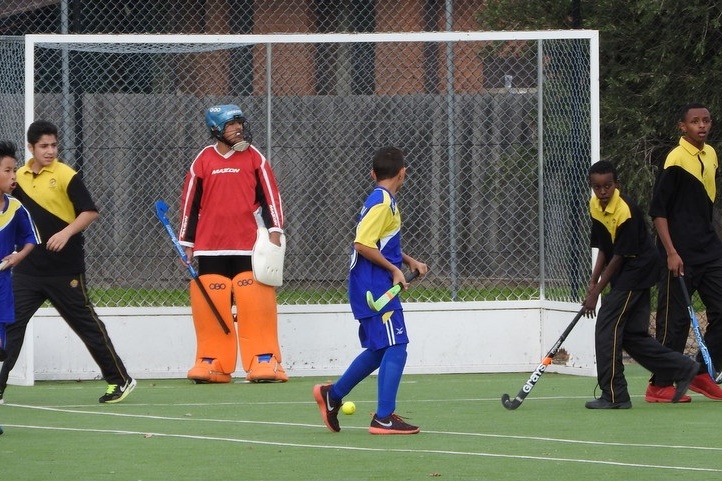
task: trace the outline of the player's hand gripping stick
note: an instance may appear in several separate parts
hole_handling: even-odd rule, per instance
[[[368,305],[373,311],[378,312],[400,293],[403,288],[402,283],[397,283],[381,295],[378,299],[374,300],[373,295],[370,291],[366,291],[366,298]],[[407,274],[405,279],[407,283],[410,282],[419,275],[419,271],[414,271],[409,274]]]

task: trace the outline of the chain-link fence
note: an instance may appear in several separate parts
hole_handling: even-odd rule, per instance
[[[484,4],[484,0],[399,0],[389,1],[367,0],[295,0],[273,1],[235,0],[151,0],[147,1],[121,0],[5,0],[0,3],[0,35],[22,35],[30,33],[116,33],[238,34],[363,32],[456,31],[476,30],[477,26],[474,16]]]
[[[431,265],[431,275],[407,294],[407,299],[422,301],[547,299],[573,300],[588,275],[590,261],[586,238],[586,170],[591,161],[590,39],[585,38],[479,41],[420,35],[371,35],[363,36],[276,37],[261,43],[217,43],[214,37],[174,38],[103,37],[62,43],[57,36],[28,37],[34,41],[34,115],[59,124],[61,157],[80,171],[101,209],[101,218],[86,234],[89,278],[99,305],[186,304],[184,272],[151,208],[157,198],[177,207],[184,174],[196,153],[211,140],[203,122],[204,109],[216,103],[240,103],[250,120],[256,146],[268,156],[278,176],[286,212],[288,242],[284,286],[278,290],[281,303],[345,302],[345,286],[356,212],[373,184],[369,176],[371,155],[378,147],[392,143],[406,151],[409,169],[408,180],[399,195],[404,219],[404,250]],[[22,49],[17,47],[2,64],[22,71]],[[23,123],[21,109],[2,135],[16,138]],[[15,105],[22,105],[22,92],[9,93]]]
[[[463,73],[441,68],[451,62],[444,42],[424,44],[418,57],[403,57],[399,63],[416,64],[415,81],[386,92],[385,100],[371,98],[381,57],[366,45],[350,52],[340,45],[322,45],[309,57],[280,60],[273,51],[274,87],[287,89],[265,93],[258,49],[238,47],[221,54],[139,55],[134,63],[111,54],[48,51],[48,65],[37,64],[38,83],[46,90],[37,99],[36,116],[47,115],[62,127],[63,156],[82,170],[102,210],[101,221],[88,231],[89,275],[100,305],[188,303],[180,278],[184,276],[149,212],[149,201],[162,194],[174,208],[183,173],[193,155],[208,139],[202,127],[201,111],[218,98],[241,103],[252,117],[256,142],[272,160],[281,180],[289,225],[289,282],[278,290],[282,303],[343,301],[343,282],[354,214],[371,181],[364,177],[375,142],[391,140],[407,148],[410,161],[409,181],[400,194],[408,249],[431,264],[433,273],[407,293],[408,300],[445,299],[471,300],[536,298],[573,299],[589,272],[584,203],[589,193],[580,177],[589,161],[587,99],[563,88],[546,92],[541,113],[532,104],[537,73],[532,43],[498,42],[467,53],[480,67]],[[5,112],[0,118],[0,136],[23,144],[23,35],[36,33],[237,34],[510,30],[589,28],[602,30],[602,152],[617,162],[625,191],[646,206],[658,161],[677,140],[673,105],[693,100],[710,104],[714,115],[722,109],[714,87],[720,58],[719,5],[710,1],[618,4],[574,0],[542,3],[480,0],[373,1],[355,0],[288,0],[281,2],[245,0],[5,0],[0,3],[0,95]],[[585,89],[586,54],[569,54],[565,63],[547,69],[547,87],[561,76]],[[482,108],[469,109],[468,98],[487,98]],[[386,117],[373,109],[401,110],[400,118]],[[84,67],[98,70],[93,81],[79,75]],[[105,117],[97,125],[91,119],[90,106]],[[176,120],[171,125],[154,122],[162,116]],[[679,24],[698,25],[700,29],[679,30]],[[715,128],[709,140],[714,146],[719,137]],[[455,130],[447,129],[452,108]],[[720,219],[720,200],[716,201],[715,218]],[[664,78],[678,79],[664,89]],[[139,123],[128,133],[128,119]],[[443,97],[449,84],[455,95]],[[89,166],[104,162],[106,171]],[[129,110],[120,116],[118,103]],[[548,129],[538,138],[543,122]]]

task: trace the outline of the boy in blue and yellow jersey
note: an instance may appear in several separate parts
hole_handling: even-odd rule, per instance
[[[705,306],[708,324],[703,337],[717,371],[722,366],[722,242],[716,232],[713,221],[713,206],[716,195],[716,177],[718,173],[718,160],[715,150],[705,142],[713,124],[709,110],[701,104],[686,104],[680,112],[678,125],[683,134],[678,146],[669,153],[655,184],[650,210],[658,237],[658,248],[667,265],[661,271],[658,287],[658,301],[656,321],[656,335],[658,340],[675,351],[684,352],[689,334],[690,321],[681,288],[675,277],[682,275],[690,295],[697,291]],[[648,402],[669,402],[671,395],[671,379],[656,374],[650,381],[645,398]],[[722,389],[714,383],[702,365],[700,371],[690,385],[690,389],[711,399],[722,400]],[[697,360],[702,362],[699,353]]]
[[[9,195],[16,186],[16,175],[17,165],[15,144],[7,141],[0,141],[0,289],[0,362],[5,361],[6,357],[6,326],[15,321],[14,300],[12,289],[11,268],[18,265],[40,241],[39,236],[27,211],[18,200]],[[4,434],[1,426],[0,434]],[[0,404],[3,402],[0,396]]]
[[[7,141],[0,141],[0,272],[0,362],[6,360],[6,326],[15,321],[14,300],[12,289],[11,268],[16,266],[28,255],[35,245],[40,243],[40,238],[28,212],[18,200],[9,195],[16,186],[16,175],[17,165],[15,144]]]
[[[22,264],[13,270],[13,291],[15,299],[15,320],[7,329],[7,359],[0,370],[0,399],[4,395],[9,375],[19,356],[28,323],[37,310],[48,300],[83,342],[100,369],[103,377],[108,383],[107,391],[98,400],[102,403],[115,403],[123,400],[134,389],[136,382],[128,373],[114,347],[104,324],[97,315],[89,299],[85,275],[85,261],[83,231],[97,219],[99,214],[90,194],[76,170],[58,160],[58,131],[56,125],[39,119],[30,125],[27,133],[28,149],[33,157],[17,171],[17,186],[13,192],[30,213],[44,242],[33,249]]]
[[[591,246],[599,250],[583,306],[589,317],[593,315],[600,294],[608,284],[612,287],[603,298],[595,326],[595,344],[598,384],[601,390],[600,398],[587,402],[585,406],[590,409],[627,409],[632,407],[624,375],[623,350],[645,368],[655,374],[663,375],[676,382],[670,402],[687,402],[691,400],[685,393],[690,383],[699,370],[699,364],[681,354],[663,346],[648,333],[650,313],[650,288],[656,283],[659,264],[659,259],[640,208],[618,190],[617,171],[609,161],[601,161],[592,165],[589,171],[589,180],[593,193],[589,206],[592,223],[591,234]]]
[[[427,274],[428,266],[403,253],[401,245],[401,217],[395,196],[403,184],[406,172],[403,153],[399,148],[385,147],[375,152],[371,175],[378,185],[367,198],[358,217],[349,277],[349,300],[354,317],[359,321],[359,339],[364,350],[354,360],[343,375],[333,384],[315,386],[313,392],[326,426],[333,432],[341,431],[337,416],[343,399],[356,385],[379,368],[377,409],[369,428],[370,434],[414,434],[420,431],[418,427],[407,424],[402,418],[395,414],[396,398],[407,356],[406,347],[408,340],[401,303],[398,298],[393,299],[379,312],[372,311],[366,300],[366,292],[370,291],[376,298],[395,284],[401,283],[406,289],[407,283],[401,270],[402,264],[406,264],[411,271],[418,271],[421,276]]]

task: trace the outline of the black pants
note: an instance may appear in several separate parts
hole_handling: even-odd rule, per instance
[[[722,364],[722,259],[717,259],[709,263],[697,266],[685,265],[685,282],[690,296],[697,291],[706,309],[708,326],[703,334],[704,340],[716,369]],[[667,270],[665,265],[658,287],[658,301],[656,323],[656,337],[663,344],[678,352],[684,352],[688,338],[691,322],[678,280]],[[653,383],[658,386],[666,386],[672,384],[670,379],[661,375],[653,377]],[[707,372],[701,354],[697,353],[697,359],[701,366],[701,372]]]
[[[220,274],[232,280],[238,274],[242,272],[252,271],[252,267],[251,256],[237,256],[199,256],[195,258],[198,260],[198,275],[211,274]]]
[[[650,304],[650,290],[646,289],[628,291],[612,289],[609,294],[603,297],[595,328],[595,342],[598,383],[602,391],[602,398],[615,403],[629,401],[630,399],[624,374],[623,357],[623,350],[647,370],[653,373],[675,381],[680,379],[693,361],[682,354],[664,346],[649,334]]]
[[[47,299],[59,313],[85,345],[100,369],[103,377],[110,384],[123,384],[130,378],[123,363],[115,350],[103,323],[97,315],[88,297],[84,274],[80,274],[64,276],[38,277],[13,273],[13,291],[15,298],[15,322],[7,325],[7,359],[0,370],[0,390],[4,390],[10,373],[18,359],[28,322]]]

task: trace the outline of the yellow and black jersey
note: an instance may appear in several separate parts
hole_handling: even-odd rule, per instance
[[[678,146],[668,154],[662,171],[657,178],[650,207],[650,215],[654,218],[667,218],[670,235],[675,248],[686,264],[697,265],[722,257],[722,243],[716,233],[713,222],[713,205],[716,195],[715,181],[718,169],[718,160],[715,150],[707,144],[700,150],[682,138]],[[660,252],[665,253],[662,244],[658,243]]]
[[[654,246],[646,224],[644,215],[640,208],[616,189],[606,208],[602,208],[600,201],[592,195],[589,206],[592,223],[590,242],[591,247],[600,249],[608,263],[614,255],[622,256],[624,263],[610,282],[612,288],[626,290],[645,289],[654,286],[659,276],[659,258],[658,253]]]
[[[13,193],[30,213],[44,242],[72,222],[79,213],[86,211],[98,211],[89,192],[75,170],[60,161],[56,160],[50,165],[41,169],[36,175],[31,169],[33,158],[17,171],[17,186]],[[24,261],[14,268],[15,272],[36,276],[49,276],[78,274],[85,271],[83,234],[79,233],[72,237],[61,252],[52,252],[47,250],[44,243],[33,249]]]

